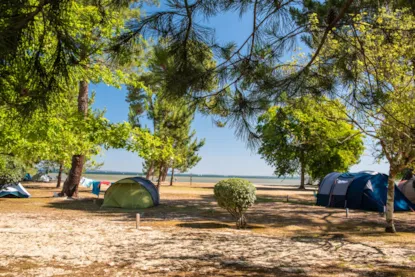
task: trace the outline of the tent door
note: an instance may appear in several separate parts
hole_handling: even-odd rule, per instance
[[[347,206],[346,197],[348,189],[351,183],[353,182],[354,178],[343,178],[339,177],[334,184],[330,193],[330,197],[328,205],[330,207],[346,208]]]

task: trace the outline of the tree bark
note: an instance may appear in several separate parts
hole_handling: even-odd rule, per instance
[[[163,175],[162,180],[163,182],[166,181],[167,176],[169,167],[167,166],[166,165],[163,169]]]
[[[150,178],[153,174],[154,162],[151,162],[150,166],[147,171],[146,175],[146,179],[150,179]]]
[[[64,183],[62,191],[59,196],[65,195],[69,197],[77,196],[78,186],[80,182],[84,164],[85,160],[85,156],[82,154],[77,154],[72,157],[71,169],[70,169],[68,177]],[[78,107],[78,111],[86,118],[88,110],[88,81],[83,80],[79,82]]]
[[[174,172],[175,168],[173,166],[172,169],[170,182],[170,186],[173,186],[174,176]]]
[[[80,182],[82,174],[84,162],[84,156],[82,155],[74,155],[72,158],[71,170],[70,171],[68,177],[64,183],[64,185],[61,194],[62,196],[65,195],[69,197],[78,196],[78,186]]]
[[[394,209],[394,200],[395,184],[394,179],[395,181],[396,173],[392,170],[390,169],[389,173],[388,182],[387,205],[386,203],[386,225],[385,232],[390,233],[396,233],[396,229],[395,229],[393,217]]]
[[[160,190],[161,180],[162,175],[163,171],[163,164],[161,164],[159,168],[159,174],[157,184],[157,188],[158,192]]]
[[[302,160],[300,163],[301,170],[300,168],[301,172],[300,186],[299,189],[304,190],[305,190],[305,168],[304,163]],[[304,155],[302,154],[301,154],[302,156]]]
[[[61,184],[62,175],[63,167],[63,163],[60,163],[59,168],[59,170],[57,178],[57,184],[56,188],[60,188]]]
[[[244,214],[241,214],[238,219],[236,223],[237,230],[238,229],[245,229],[247,225],[247,221],[246,218]]]

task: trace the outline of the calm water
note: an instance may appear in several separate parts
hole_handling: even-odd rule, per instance
[[[234,177],[241,178],[248,180],[253,183],[259,185],[280,185],[299,186],[300,182],[300,178],[289,178],[283,179],[275,177],[247,176],[220,176],[214,175],[214,176],[180,175],[175,175],[175,182],[212,183],[216,183],[221,180]],[[105,180],[112,181],[116,181],[125,178],[137,176],[144,176],[136,173],[107,173],[95,172],[93,173],[87,173],[82,175],[85,177],[91,179],[104,181]],[[56,177],[58,173],[51,173],[48,175]],[[170,176],[168,176],[166,180],[170,181]],[[154,178],[153,181],[156,182],[158,178]],[[63,175],[63,181],[66,177],[66,175]]]
[[[263,177],[265,178],[257,177],[246,177],[240,176],[238,177],[243,178],[255,184],[262,185],[288,185],[299,186],[300,182],[299,178],[282,179],[270,177]],[[195,183],[216,183],[221,180],[230,178],[226,176],[216,176],[212,177],[206,176],[175,176],[175,182],[189,182],[191,181]],[[98,180],[105,180],[114,181],[129,177],[137,176],[138,175],[128,174],[92,174],[88,173],[83,175],[87,178]],[[170,180],[170,177],[168,176],[167,180]],[[153,181],[157,181],[156,177]]]

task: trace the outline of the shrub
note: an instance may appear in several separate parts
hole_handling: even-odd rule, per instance
[[[252,183],[246,180],[242,179],[233,178],[229,179],[223,180],[217,183],[214,188],[214,194],[219,206],[227,210],[237,221],[237,228],[245,228],[247,224],[246,218],[244,214],[249,207],[253,205],[256,199],[256,189]]]
[[[17,159],[13,157],[4,155],[0,155],[0,188],[7,184],[16,183],[20,181],[24,175],[24,173],[25,173],[23,164]]]

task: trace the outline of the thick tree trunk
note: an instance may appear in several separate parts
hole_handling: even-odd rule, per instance
[[[150,179],[150,178],[153,174],[154,166],[154,162],[151,162],[150,166],[147,171],[146,175],[146,179]]]
[[[301,162],[301,174],[300,185],[299,189],[300,189],[304,190],[305,188],[305,170],[304,163]]]
[[[60,188],[61,184],[62,174],[63,169],[63,165],[64,164],[60,163],[59,168],[59,170],[57,178],[57,184],[56,188]]]
[[[85,160],[85,155],[80,154],[72,156],[72,162],[70,171],[68,177],[65,182],[60,196],[66,195],[69,197],[77,196],[78,186],[80,182],[84,164]],[[86,117],[88,110],[88,82],[84,80],[79,82],[78,107],[78,111]]]
[[[70,171],[68,177],[64,183],[63,189],[61,194],[65,195],[69,197],[73,197],[73,196],[77,197],[78,191],[78,186],[80,182],[82,175],[83,168],[84,162],[84,156],[82,155],[74,155],[72,158],[71,170]]]
[[[396,174],[394,171],[390,170],[389,172],[388,185],[387,201],[386,208],[386,221],[387,225],[386,226],[385,231],[389,233],[396,233],[396,229],[395,229],[393,217],[394,209],[394,200],[395,184],[394,179],[395,181]]]
[[[170,182],[170,186],[173,186],[174,176],[174,172],[175,168],[173,166],[172,169]]]

